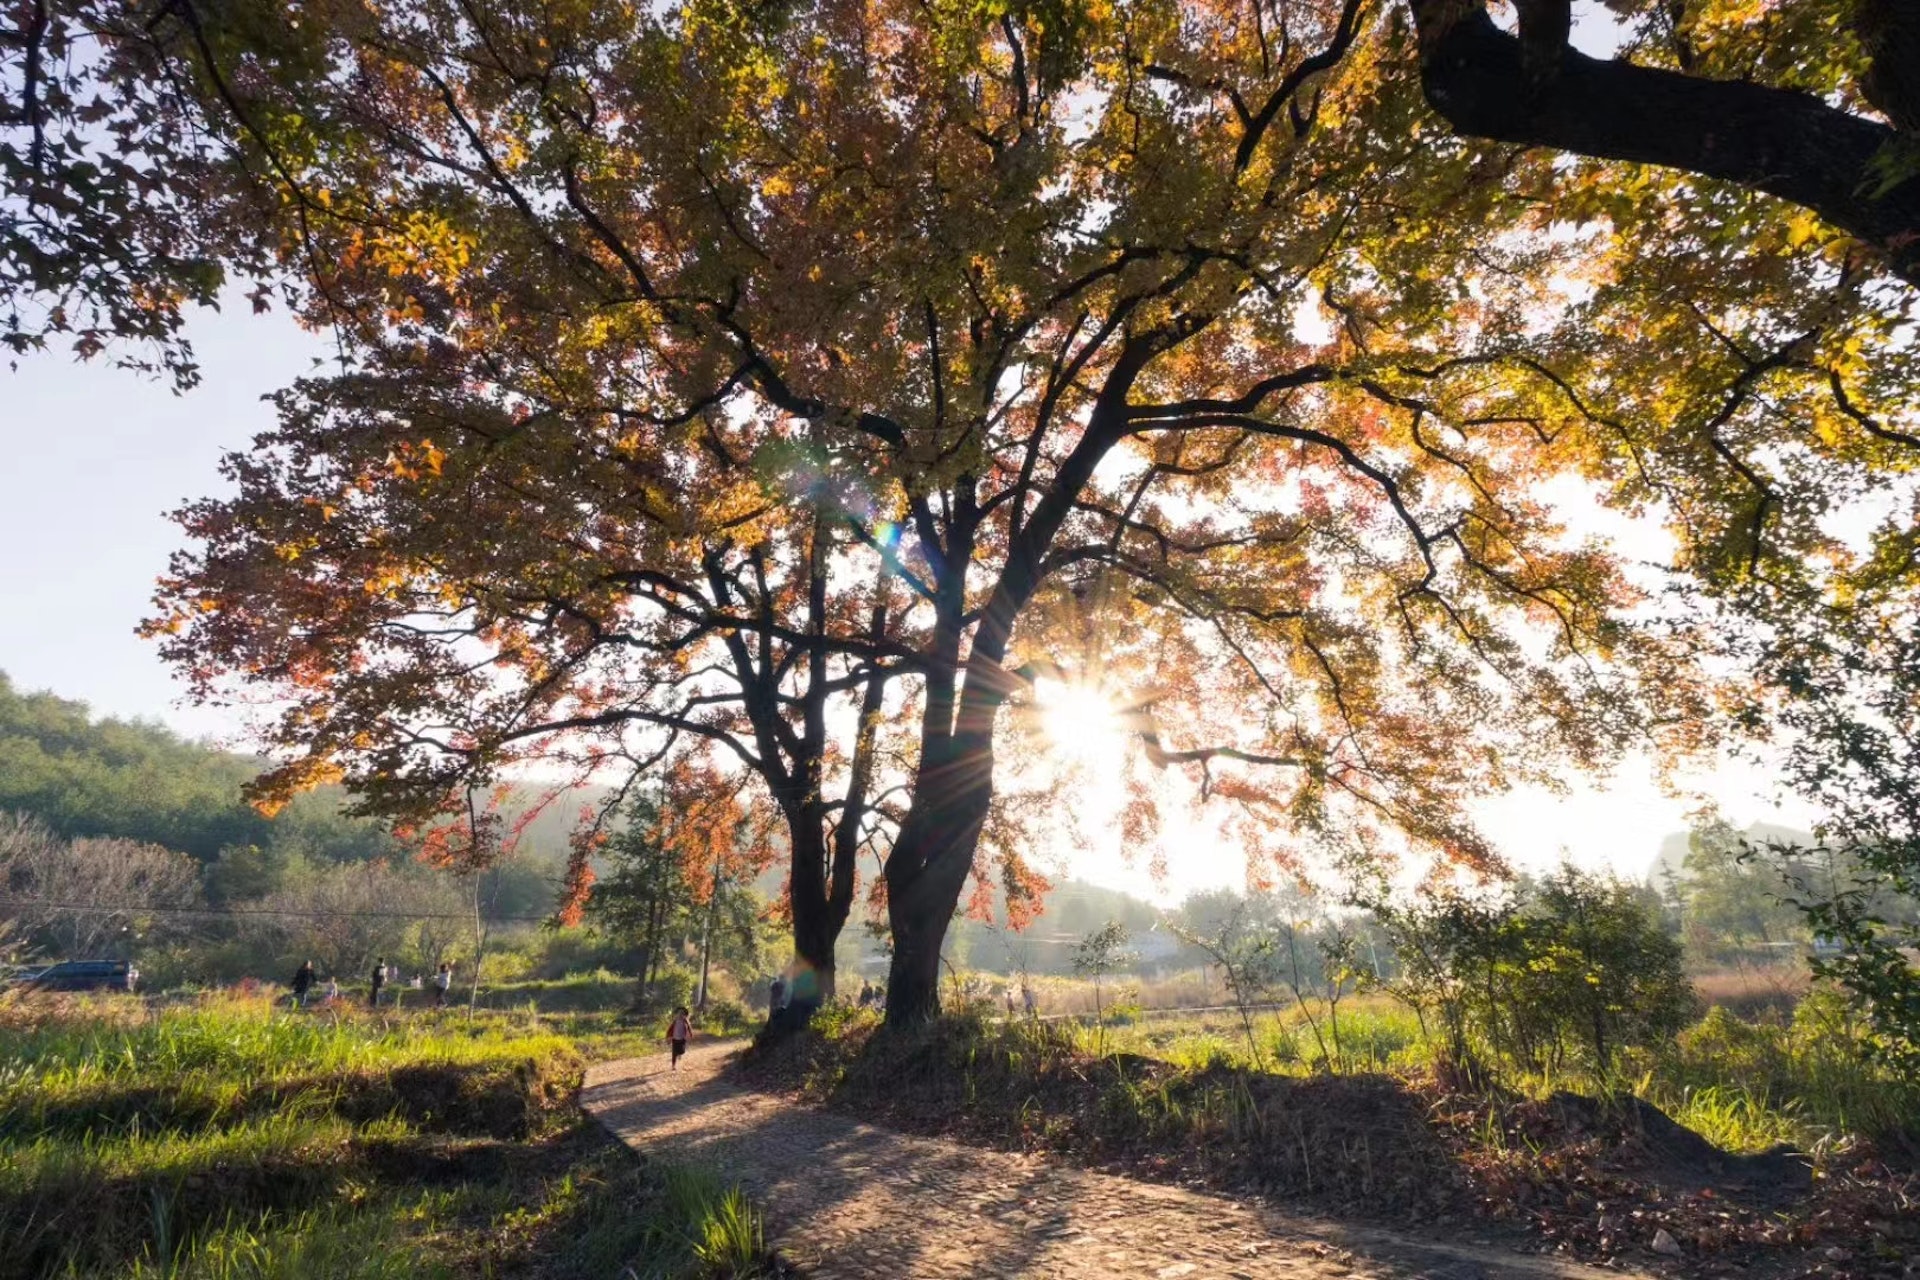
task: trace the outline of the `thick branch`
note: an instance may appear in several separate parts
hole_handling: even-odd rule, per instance
[[[1738,184],[1810,209],[1834,226],[1882,250],[1895,274],[1920,287],[1920,179],[1910,179],[1878,197],[1874,162],[1898,136],[1892,128],[1831,106],[1812,94],[1736,81],[1721,81],[1563,51],[1557,71],[1542,80],[1525,74],[1521,44],[1478,8],[1454,21],[1444,0],[1411,0],[1414,17],[1423,29],[1422,79],[1429,103],[1462,135],[1558,149],[1594,157],[1658,165]]]

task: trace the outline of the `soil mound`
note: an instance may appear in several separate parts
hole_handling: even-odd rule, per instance
[[[1593,1134],[1605,1141],[1601,1167],[1672,1192],[1696,1192],[1706,1188],[1724,1196],[1757,1203],[1777,1203],[1801,1199],[1813,1189],[1813,1168],[1810,1158],[1787,1145],[1749,1156],[1723,1150],[1699,1134],[1677,1123],[1653,1104],[1633,1096],[1598,1098],[1558,1091],[1546,1103],[1558,1126],[1571,1136]]]

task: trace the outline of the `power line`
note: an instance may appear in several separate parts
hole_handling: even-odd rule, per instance
[[[186,907],[177,906],[52,902],[43,900],[0,897],[0,909],[18,908],[110,915],[158,914],[215,918],[246,917],[282,917],[323,919],[344,918],[396,919],[413,921],[430,920],[449,920],[470,921],[473,913],[412,912],[367,910],[324,910],[285,908]],[[541,923],[552,917],[545,915],[491,915],[485,917],[488,921]]]

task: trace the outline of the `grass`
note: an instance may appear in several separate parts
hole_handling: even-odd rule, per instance
[[[341,1280],[482,1275],[567,1280],[633,1275],[646,1280],[772,1275],[753,1206],[707,1175],[639,1160],[580,1115],[574,1102],[584,1053],[549,1020],[517,1013],[416,1015],[295,1013],[264,998],[215,997],[157,1010],[126,999],[40,999],[0,1003],[0,1276],[0,1280],[159,1280],[318,1277]],[[591,1018],[606,1050],[635,1034]]]
[[[1781,1142],[1814,1148],[1857,1135],[1907,1142],[1920,1135],[1920,1082],[1879,1067],[1863,1052],[1867,1030],[1837,996],[1817,991],[1800,1002],[1789,1018],[1769,1013],[1748,1021],[1718,1006],[1680,1036],[1673,1049],[1650,1060],[1639,1092],[1687,1124],[1732,1150],[1758,1150]]]
[[[1659,1052],[1631,1051],[1606,1081],[1581,1071],[1555,1076],[1509,1068],[1500,1074],[1503,1086],[1525,1097],[1544,1098],[1557,1090],[1596,1093],[1630,1090],[1731,1152],[1757,1152],[1785,1144],[1813,1151],[1859,1135],[1905,1144],[1920,1134],[1920,1081],[1906,1080],[1874,1063],[1865,1051],[1866,1031],[1831,992],[1810,992],[1785,971],[1713,973],[1703,976],[1698,987],[1705,1015]],[[1436,1050],[1411,1011],[1381,994],[1367,994],[1342,1000],[1336,1030],[1321,1006],[1311,1021],[1298,1007],[1254,1013],[1252,1046],[1235,1010],[1156,1010],[1097,1032],[1088,1018],[1056,1018],[1047,1023],[1073,1052],[1094,1058],[1105,1053],[1153,1058],[1184,1070],[1239,1069],[1305,1078],[1332,1069],[1336,1074],[1385,1073],[1410,1079],[1437,1068]]]

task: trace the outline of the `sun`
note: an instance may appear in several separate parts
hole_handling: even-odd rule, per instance
[[[1036,684],[1036,697],[1049,750],[1061,763],[1081,769],[1093,779],[1118,781],[1125,764],[1125,730],[1117,707],[1108,695],[1095,686],[1073,682],[1042,679]]]

